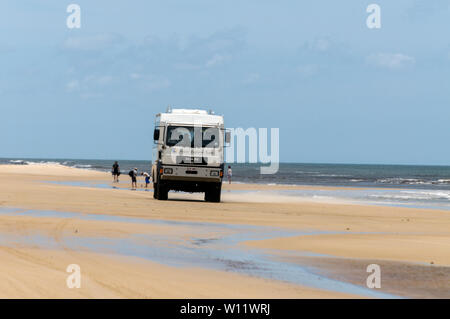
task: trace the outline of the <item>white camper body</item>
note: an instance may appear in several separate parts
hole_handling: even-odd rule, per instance
[[[152,173],[155,199],[166,200],[170,190],[190,192],[205,192],[205,201],[220,202],[220,198],[224,167],[224,157],[225,135],[223,116],[219,116],[203,110],[193,109],[174,109],[156,115],[154,136],[155,146],[153,150],[153,158]]]

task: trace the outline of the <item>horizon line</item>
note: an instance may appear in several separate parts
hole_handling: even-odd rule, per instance
[[[284,161],[280,161],[279,164],[289,164],[322,165],[369,165],[392,166],[429,166],[450,167],[450,164],[421,164],[387,163],[374,163],[340,162],[306,162]],[[53,157],[0,157],[0,159],[9,160],[67,160],[84,161],[82,160],[91,161],[122,161],[142,161],[153,162],[149,159],[116,159],[94,158],[75,158]],[[252,163],[244,162],[246,163],[233,163],[224,161],[228,164],[256,164],[267,165],[270,163],[264,163],[260,162]]]

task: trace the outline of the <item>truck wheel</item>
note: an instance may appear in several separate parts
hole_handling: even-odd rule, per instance
[[[215,190],[217,191],[213,192],[213,196],[212,197],[211,202],[215,202],[219,203],[221,200],[221,194],[220,190]]]
[[[212,201],[217,202],[219,202],[217,203],[221,202],[221,185],[218,187],[217,188],[215,193],[214,200]]]
[[[168,198],[168,188],[160,183],[157,183],[156,191],[157,193],[156,198],[159,200],[167,200]]]
[[[158,199],[158,194],[157,189],[158,191],[157,183],[153,183],[153,197],[154,199]]]
[[[205,201],[210,202],[220,202],[221,200],[221,184],[220,184],[216,186],[213,186],[209,189],[205,191]]]

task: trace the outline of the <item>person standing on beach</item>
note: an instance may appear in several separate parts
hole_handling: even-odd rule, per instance
[[[231,166],[228,166],[227,175],[227,179],[228,177],[229,184],[231,184],[232,175],[232,171]]]
[[[135,168],[129,172],[129,176],[131,177],[132,183],[132,189],[136,189],[137,187],[137,180],[138,172],[137,168]]]
[[[150,176],[147,172],[143,172],[142,175],[143,176],[145,177],[145,188],[147,189],[150,182]]]
[[[117,161],[116,160],[112,167],[112,172],[114,180],[114,182],[119,182],[120,170],[120,169],[119,165]]]

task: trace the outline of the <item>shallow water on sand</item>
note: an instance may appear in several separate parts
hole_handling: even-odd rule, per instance
[[[109,237],[86,237],[76,234],[63,236],[57,244],[53,237],[41,233],[29,234],[25,236],[14,234],[0,234],[0,239],[3,244],[12,245],[22,244],[35,246],[43,248],[67,248],[75,250],[89,250],[101,253],[108,253],[126,256],[133,256],[176,267],[201,267],[225,271],[230,271],[256,277],[271,279],[328,290],[370,297],[391,298],[395,296],[349,284],[314,274],[305,267],[300,265],[287,262],[276,256],[282,252],[247,247],[241,243],[251,240],[260,240],[280,237],[301,236],[311,236],[321,234],[335,234],[339,232],[297,231],[262,226],[155,220],[96,214],[85,214],[51,211],[29,210],[6,208],[0,208],[0,214],[4,215],[55,218],[73,218],[92,221],[119,222],[144,224],[164,225],[175,229],[175,235],[137,234],[119,238]],[[189,227],[189,234],[186,233],[186,227]],[[295,252],[298,255],[309,255]]]
[[[81,187],[97,188],[104,189],[117,189],[130,190],[129,184],[122,183],[116,184],[112,183],[110,184],[103,181],[92,181],[88,182],[80,181],[45,181],[45,183],[49,183],[54,184],[66,186]],[[148,189],[141,187],[136,189],[136,190],[143,191],[149,191],[153,192],[152,184],[151,186],[150,184]]]
[[[315,189],[289,190],[258,191],[246,190],[240,190],[226,191],[235,194],[272,195],[272,197],[278,195],[287,196],[301,200],[310,200],[318,202],[335,203],[349,203],[365,205],[372,205],[427,209],[450,210],[450,191],[442,190],[399,189],[355,188],[343,188],[328,190]],[[97,188],[106,189],[115,189],[130,190],[123,184],[109,184],[102,181],[94,182],[67,181],[53,182],[49,183],[68,186]],[[136,191],[144,191],[153,192],[152,185],[147,188],[137,188]]]

